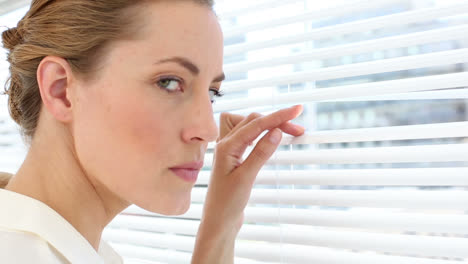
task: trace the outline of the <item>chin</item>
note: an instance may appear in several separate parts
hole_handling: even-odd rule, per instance
[[[174,208],[173,208],[174,210],[169,211],[165,213],[165,215],[169,215],[173,216],[182,215],[186,213],[190,207],[190,203],[187,203],[189,204],[182,206],[184,207]]]
[[[176,200],[172,199],[162,203],[159,199],[158,203],[152,204],[148,204],[144,205],[136,204],[138,206],[148,211],[159,214],[163,215],[172,216],[181,215],[186,213],[190,207],[191,203],[191,198],[189,194],[187,197],[181,198],[180,197]]]

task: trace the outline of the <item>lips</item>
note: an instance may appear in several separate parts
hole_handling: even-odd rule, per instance
[[[200,171],[203,166],[203,161],[195,161],[197,162],[192,162],[180,165],[170,168],[171,171],[176,175],[185,181],[193,183],[197,181],[199,171]]]

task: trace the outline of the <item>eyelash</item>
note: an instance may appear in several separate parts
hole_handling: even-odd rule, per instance
[[[170,76],[166,76],[168,77],[162,77],[157,80],[156,83],[159,87],[169,93],[174,92],[176,92],[176,90],[171,90],[161,85],[161,81],[174,81],[178,82],[179,86],[181,86],[183,85],[183,80],[180,79],[176,77]],[[214,88],[211,88],[209,89],[210,95],[211,103],[215,103],[216,100],[214,99],[215,97],[220,98],[225,95],[224,94],[223,92],[219,90]],[[183,93],[183,89],[182,87],[180,89]],[[212,93],[214,94],[211,95],[211,92]]]
[[[224,92],[217,89],[212,88],[211,87],[209,91],[214,93],[213,95],[213,99],[212,97],[211,102],[212,104],[216,102],[215,98],[214,100],[215,97],[220,98],[223,96],[224,96]],[[211,99],[211,96],[210,97]]]

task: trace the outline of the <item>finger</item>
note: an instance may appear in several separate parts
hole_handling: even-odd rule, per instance
[[[280,110],[272,114],[257,118],[239,129],[236,133],[222,141],[218,142],[216,149],[218,153],[223,153],[223,158],[225,164],[234,164],[243,154],[248,146],[262,133],[266,130],[271,130],[296,117],[303,111],[301,105],[289,108]]]
[[[292,122],[287,122],[287,123],[280,125],[279,128],[280,129],[285,133],[289,134],[293,136],[300,136],[304,134],[305,129],[301,126],[291,123]],[[257,118],[264,116],[264,115],[257,113],[251,113],[250,115],[246,117],[235,126],[226,134],[223,135],[225,136],[229,136],[233,134],[242,127],[246,125],[248,123]]]
[[[221,162],[223,165],[233,169],[238,166],[242,156],[248,146],[265,130],[271,130],[298,116],[302,111],[302,106],[296,106],[294,107],[280,110],[267,116],[257,118],[239,129],[234,135],[225,138],[225,140],[219,141],[216,146],[215,155],[221,153],[223,154],[217,156],[216,160]],[[259,122],[265,122],[268,125],[263,125]]]
[[[283,109],[269,115],[258,118],[247,124],[239,129],[230,139],[231,144],[237,144],[232,147],[231,151],[233,151],[230,155],[241,156],[248,145],[252,142],[264,131],[273,129],[278,127],[292,119],[296,118],[302,111],[302,106],[298,105],[290,108]]]
[[[276,150],[281,140],[282,136],[281,129],[275,128],[267,133],[258,143],[241,166],[237,168],[238,173],[247,180],[249,184],[253,185],[257,174],[264,165],[271,157]]]
[[[220,135],[217,141],[218,141],[227,136],[230,136],[246,124],[257,118],[264,116],[258,113],[252,113],[246,117],[239,115],[227,113],[222,113],[220,119]],[[301,126],[288,122],[278,127],[284,132],[293,136],[300,136],[304,134],[305,129]]]
[[[240,129],[242,127],[254,120],[258,118],[264,116],[258,113],[251,113],[240,122],[230,131],[228,133],[226,136],[230,136]]]
[[[243,120],[245,119],[245,117],[241,115],[231,114],[226,112],[222,112],[220,116],[220,129],[219,127],[220,132],[219,136],[218,141],[223,138],[235,127]]]
[[[294,124],[290,122],[287,122],[278,127],[285,133],[289,134],[293,136],[300,136],[304,134],[305,130],[305,128],[299,125]]]

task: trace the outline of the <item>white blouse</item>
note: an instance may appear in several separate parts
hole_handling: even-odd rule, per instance
[[[122,258],[105,242],[101,240],[98,253],[90,244],[74,227],[55,211],[45,204],[39,201],[27,196],[6,190],[0,188],[0,263],[31,264],[60,264],[69,263],[76,264],[119,264],[123,263]]]

